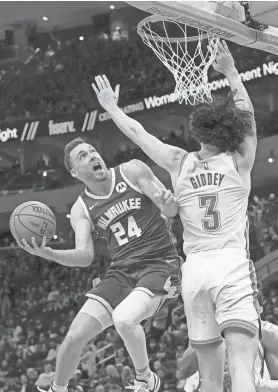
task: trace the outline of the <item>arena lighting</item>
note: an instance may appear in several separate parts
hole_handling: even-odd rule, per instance
[[[110,5],[110,9],[112,10],[116,8],[115,7],[114,5]]]
[[[268,163],[270,163],[270,164],[274,162],[274,150],[270,150],[270,154],[268,159]]]
[[[48,21],[48,17],[47,16],[43,16],[42,18],[44,21]]]
[[[80,41],[83,41],[84,39],[83,35],[82,37],[81,35],[79,38]]]

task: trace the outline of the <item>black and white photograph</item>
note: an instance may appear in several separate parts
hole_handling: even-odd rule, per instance
[[[11,1],[0,1],[0,392],[278,392],[278,1],[179,1],[175,0],[153,1]]]

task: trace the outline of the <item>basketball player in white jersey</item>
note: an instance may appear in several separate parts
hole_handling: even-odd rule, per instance
[[[244,87],[226,43],[222,41],[219,45],[213,68],[226,76],[233,94],[227,99],[216,99],[210,104],[202,104],[196,107],[190,118],[190,131],[192,136],[200,145],[200,151],[188,153],[182,149],[164,144],[152,135],[148,134],[141,124],[127,116],[117,105],[119,86],[114,93],[106,76],[96,76],[93,86],[100,103],[123,133],[142,149],[152,160],[169,172],[174,190],[179,203],[179,211],[184,230],[184,251],[187,256],[187,261],[182,267],[182,289],[190,341],[197,353],[202,381],[202,392],[221,392],[223,384],[223,370],[224,356],[219,346],[224,336],[226,342],[233,392],[242,392],[242,384],[245,392],[256,392],[253,377],[253,368],[258,346],[259,317],[256,308],[256,298],[257,288],[255,271],[248,255],[248,233],[247,212],[248,198],[251,184],[250,173],[254,163],[257,141],[253,107],[247,92]]]
[[[260,341],[254,367],[254,373],[256,389],[259,392],[278,392],[278,327],[271,323],[262,320],[261,327],[262,337]],[[199,369],[196,350],[191,347],[189,347],[185,352],[178,364],[180,374],[183,378],[187,378],[196,373]],[[225,362],[224,375],[224,392],[231,392],[231,381],[228,368]],[[225,345],[224,341],[221,347],[225,352]]]

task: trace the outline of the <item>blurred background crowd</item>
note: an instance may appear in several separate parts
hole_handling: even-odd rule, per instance
[[[0,125],[15,121],[48,118],[54,115],[89,112],[98,105],[90,84],[98,73],[107,74],[112,85],[121,84],[121,106],[156,93],[164,94],[174,90],[174,80],[172,76],[137,34],[135,23],[133,28],[116,28],[109,34],[103,30],[93,35],[91,26],[38,34],[33,26],[28,35],[28,46],[24,48],[25,65],[22,61],[1,62],[11,48],[0,47]],[[105,244],[97,242],[98,255],[92,266],[85,269],[63,267],[29,255],[18,249],[9,233],[4,233],[0,238],[0,392],[35,392],[37,386],[47,389],[53,380],[57,352],[71,322],[84,302],[84,295],[91,286],[94,279],[103,277],[110,263],[109,255],[104,250]],[[157,372],[162,380],[162,392],[198,391],[199,382],[198,375],[190,380],[185,380],[177,369],[178,362],[188,345],[187,328],[182,302],[180,298],[167,304],[154,319],[147,321],[144,325],[147,336],[151,369]],[[82,360],[69,385],[69,392],[123,392],[125,386],[134,379],[133,367],[121,340],[114,328],[110,328],[88,344],[82,356]],[[16,159],[9,167],[0,165],[0,196],[8,196],[30,189],[41,192],[66,187],[76,183],[63,166],[63,157],[49,154],[48,158],[34,154],[33,163],[23,171],[20,160]],[[270,191],[252,190],[248,210],[250,225],[250,243],[251,257],[255,262],[278,248],[278,191],[273,187]],[[239,72],[243,72],[272,61],[277,61],[277,57],[267,53],[229,44]],[[261,288],[265,320],[278,324],[278,288],[272,285]],[[278,134],[278,111],[273,108],[270,115],[257,110],[258,139]],[[150,160],[136,146],[120,148],[104,158],[111,167],[134,158],[140,159],[149,164]],[[160,140],[192,151],[197,148],[193,141],[184,137],[185,125],[183,121]],[[59,237],[51,244],[56,247],[72,247],[74,233],[70,230],[59,233]],[[182,250],[182,226],[178,217],[173,222],[173,231],[177,238],[179,253],[184,257]],[[210,81],[220,77],[212,68],[209,74]],[[260,85],[254,84],[253,93],[260,95]]]
[[[13,121],[17,119],[28,119],[75,112],[85,112],[94,108],[96,104],[96,98],[91,86],[95,76],[100,72],[109,76],[112,85],[121,84],[121,101],[127,103],[147,96],[159,90],[162,95],[175,87],[175,82],[171,74],[153,52],[145,45],[135,29],[126,30],[124,34],[120,31],[118,38],[104,34],[97,36],[92,35],[92,30],[90,26],[82,31],[82,36],[70,38],[68,33],[58,31],[53,34],[46,34],[36,35],[29,50],[30,60],[27,65],[18,64],[2,70],[0,82],[0,94],[5,96],[0,105],[0,121]],[[239,72],[255,68],[265,62],[273,61],[277,56],[268,53],[234,45],[231,42],[230,46]],[[213,79],[219,74],[211,68],[209,78]]]
[[[75,315],[84,302],[84,295],[91,286],[93,278],[102,277],[109,264],[110,260],[104,257],[97,258],[91,267],[84,269],[63,267],[29,255],[18,249],[10,249],[0,253],[0,270],[1,278],[0,301],[1,305],[0,314],[1,335],[0,342],[0,392],[35,392],[37,386],[47,389],[53,380],[55,361],[58,349]],[[193,392],[198,385],[198,376],[187,386],[188,380],[184,379],[177,369],[177,364],[188,345],[187,326],[181,298],[167,304],[155,318],[146,322],[144,326],[147,336],[151,368],[158,373],[162,380],[162,391],[167,392],[184,391]],[[134,376],[132,364],[120,338],[112,327],[91,341],[82,354],[82,360],[69,385],[69,392],[111,392],[123,392],[127,382],[132,383]],[[264,312],[262,318],[278,325],[278,288],[271,287],[261,288]]]

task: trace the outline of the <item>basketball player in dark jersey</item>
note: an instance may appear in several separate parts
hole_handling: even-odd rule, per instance
[[[259,392],[278,392],[278,326],[262,320],[261,327],[262,336],[259,345],[254,367],[254,373],[256,389]],[[196,350],[191,347],[189,347],[185,352],[178,364],[180,378],[189,378],[199,370],[198,360]],[[226,361],[224,369],[224,387],[223,392],[231,392],[231,378],[230,376],[226,357]],[[223,342],[222,347],[225,351],[225,346]]]
[[[111,169],[107,168],[102,158],[93,146],[79,138],[70,142],[65,148],[65,165],[72,175],[84,183],[86,187],[71,209],[71,224],[75,232],[76,249],[72,250],[55,250],[45,246],[45,240],[40,248],[32,238],[33,247],[23,240],[25,250],[31,253],[59,263],[66,266],[76,267],[89,266],[94,259],[94,248],[92,238],[92,230],[100,237],[105,238],[112,257],[112,263],[104,279],[85,295],[89,298],[74,320],[57,356],[55,380],[49,391],[58,392],[66,392],[69,380],[78,366],[83,348],[89,340],[113,324],[122,338],[133,362],[136,372],[136,378],[133,385],[128,387],[136,391],[157,392],[160,386],[160,378],[150,371],[144,331],[140,323],[156,314],[165,299],[175,296],[179,275],[181,260],[177,253],[174,240],[166,216],[172,217],[177,214],[178,208],[175,198],[154,175],[148,166],[136,159]]]

